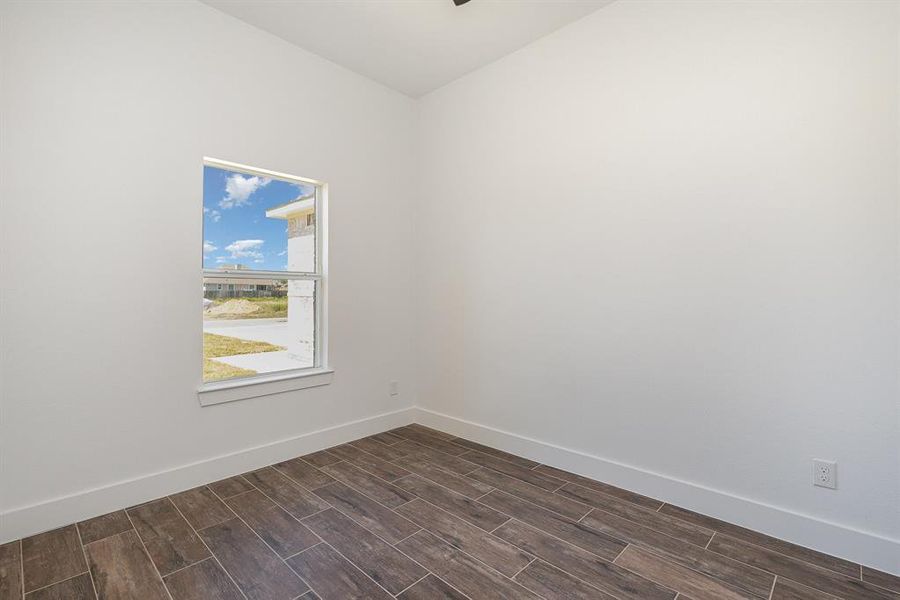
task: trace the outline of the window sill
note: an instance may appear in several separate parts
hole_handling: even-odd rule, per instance
[[[248,378],[203,384],[198,390],[198,396],[201,406],[208,406],[235,401],[330,384],[333,379],[334,370],[325,368],[317,368],[275,373]]]

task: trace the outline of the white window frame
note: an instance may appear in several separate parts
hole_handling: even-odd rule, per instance
[[[204,157],[202,165],[243,174],[311,185],[315,188],[316,267],[314,272],[211,269],[203,268],[201,252],[201,289],[203,278],[217,278],[311,280],[316,282],[315,303],[314,366],[200,384],[197,393],[201,405],[205,406],[330,384],[334,376],[328,360],[327,309],[327,205],[328,187],[325,182],[208,157]],[[201,351],[199,373],[202,373],[202,355]],[[201,317],[200,334],[202,348],[202,321]],[[197,239],[203,244],[202,233]]]

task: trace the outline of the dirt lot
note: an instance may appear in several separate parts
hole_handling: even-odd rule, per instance
[[[286,297],[270,297],[266,298],[244,298],[213,300],[213,305],[204,311],[204,319],[235,319],[258,318],[287,318],[287,306],[288,302]]]

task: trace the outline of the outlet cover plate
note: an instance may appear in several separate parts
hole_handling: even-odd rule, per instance
[[[837,465],[836,461],[831,461],[819,459],[813,459],[813,485],[831,489],[836,489]]]

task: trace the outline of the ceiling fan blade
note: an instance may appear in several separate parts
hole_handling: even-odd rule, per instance
[[[453,1],[456,6],[460,6],[468,2],[470,0],[453,0]]]

